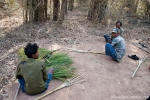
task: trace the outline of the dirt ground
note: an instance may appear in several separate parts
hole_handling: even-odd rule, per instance
[[[150,76],[150,72],[148,68],[150,64],[150,59],[147,59],[147,61],[143,63],[133,79],[131,77],[138,64],[138,61],[135,61],[127,57],[128,54],[137,54],[138,56],[147,55],[146,53],[145,53],[141,50],[131,44],[128,44],[126,41],[127,47],[127,52],[126,54],[120,63],[118,63],[113,61],[109,61],[105,59],[105,55],[81,53],[65,51],[58,51],[60,52],[64,52],[68,54],[73,59],[74,63],[73,65],[77,67],[76,72],[77,73],[81,73],[81,74],[86,80],[87,81],[80,84],[76,84],[72,86],[59,90],[52,94],[42,99],[43,100],[114,100],[118,99],[131,100],[144,100],[149,96],[150,88],[150,82],[149,78]],[[69,47],[80,50],[87,50],[95,52],[104,52],[104,47],[105,43],[103,39],[99,36],[93,36],[85,39],[89,40],[85,42],[80,42],[80,44],[77,44],[69,45],[66,47]],[[9,97],[3,100],[12,100],[14,97],[17,90],[18,84],[16,81],[15,83],[10,86],[9,91]],[[19,91],[18,95],[17,100],[34,100],[38,97],[42,95],[43,94],[41,94],[34,96],[29,96]],[[52,90],[62,84],[62,82],[57,80],[52,80],[50,84],[49,88],[46,92],[46,93]],[[62,47],[63,46],[56,43],[54,45],[53,43],[53,48],[57,49]],[[44,46],[46,47],[50,46],[48,44]]]
[[[125,34],[132,33],[132,39],[125,38],[127,51],[125,55],[120,63],[114,61],[110,61],[105,59],[106,56],[102,54],[83,53],[73,52],[66,50],[61,49],[57,52],[63,52],[68,54],[72,58],[73,62],[73,66],[77,67],[75,71],[76,73],[80,73],[86,80],[85,82],[73,85],[69,87],[64,88],[53,93],[49,95],[41,100],[121,100],[145,100],[150,94],[150,79],[149,81],[150,73],[149,69],[150,65],[150,55],[144,51],[136,47],[131,43],[134,41],[140,41],[143,33],[146,36],[149,31],[150,33],[150,28],[140,27],[136,28],[136,27],[132,28],[124,25]],[[67,47],[75,49],[88,51],[99,52],[105,52],[105,42],[102,36],[106,33],[110,31],[114,25],[110,25],[106,26],[104,25],[94,26],[86,19],[86,15],[80,11],[74,10],[73,12],[69,12],[65,22],[61,25],[56,22],[46,22],[41,24],[28,26],[24,25],[21,25],[12,31],[8,32],[8,35],[4,38],[12,38],[12,40],[19,35],[19,39],[14,47],[14,51],[7,54],[3,57],[4,59],[7,55],[11,56],[12,54],[16,55],[17,48],[24,46],[29,41],[38,43],[40,47],[46,48],[50,50],[55,50],[55,49]],[[33,96],[29,96],[19,91],[17,98],[17,100],[34,100],[38,97],[56,88],[64,82],[57,80],[52,80],[50,84],[49,89],[45,92],[41,94]],[[149,57],[141,66],[135,75],[133,79],[131,77],[138,64],[138,61],[135,61],[127,57],[130,54],[135,54],[139,57],[146,55]],[[14,99],[17,90],[18,84],[17,80],[11,84],[7,85],[6,90],[9,96],[3,100],[10,100]],[[15,65],[11,70],[15,73],[15,69],[18,62],[16,56],[10,62],[8,59],[9,64]],[[6,46],[8,51],[12,50]],[[140,36],[138,35],[140,32]]]

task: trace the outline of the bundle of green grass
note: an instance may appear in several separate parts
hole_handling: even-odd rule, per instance
[[[73,76],[74,75],[74,71],[75,67],[71,66],[72,62],[71,58],[66,54],[62,53],[52,53],[55,51],[50,51],[46,49],[42,48],[39,48],[38,50],[39,54],[39,56],[38,60],[44,60],[45,65],[47,66],[47,71],[50,67],[54,68],[53,78],[56,79],[58,79],[64,81],[67,79],[65,78],[69,78]],[[24,50],[22,47],[20,50],[19,48],[18,55],[19,59],[23,61],[27,59],[28,59],[24,52]]]

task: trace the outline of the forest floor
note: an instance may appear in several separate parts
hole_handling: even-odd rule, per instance
[[[150,54],[149,54],[133,45],[132,42],[140,42],[144,43],[148,47],[150,47],[150,26],[143,25],[139,26],[132,25],[128,24],[123,24],[123,28],[125,32],[125,38],[127,51],[125,55],[120,63],[113,61],[105,60],[106,56],[101,54],[81,53],[76,52],[72,52],[65,50],[60,49],[58,52],[63,52],[68,54],[72,58],[73,62],[73,66],[77,67],[75,71],[76,73],[80,73],[87,81],[80,84],[76,84],[57,91],[53,93],[42,99],[43,100],[121,100],[119,99],[128,100],[145,100],[150,94],[150,69],[149,71],[150,63]],[[1,77],[0,81],[1,83],[0,87],[1,89],[0,93],[4,96],[4,100],[10,100],[14,99],[17,89],[19,85],[17,81],[14,77],[15,72],[17,65],[19,62],[17,55],[17,51],[20,47],[24,47],[28,42],[34,42],[38,43],[40,47],[45,48],[52,50],[67,47],[75,49],[96,52],[105,52],[105,41],[103,37],[104,33],[109,33],[115,25],[115,23],[106,25],[100,24],[92,24],[86,17],[88,8],[83,6],[81,7],[79,6],[71,12],[69,11],[66,18],[63,22],[57,21],[47,21],[43,23],[31,24],[26,24],[22,23],[21,16],[14,15],[14,16],[2,18],[0,21],[1,24],[0,29],[1,38],[0,43],[1,47],[0,50],[2,51],[0,57],[1,61],[0,65],[1,65],[0,73],[1,71]],[[17,98],[17,100],[34,100],[38,97],[54,89],[64,82],[57,80],[52,80],[50,84],[49,89],[45,92],[41,94],[33,96],[29,96],[19,91]],[[141,66],[135,75],[133,79],[131,77],[138,64],[138,61],[135,61],[127,57],[131,54],[135,54],[140,57],[147,54],[148,58]]]

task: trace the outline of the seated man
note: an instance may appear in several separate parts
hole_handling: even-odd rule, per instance
[[[105,59],[114,60],[120,62],[123,57],[124,56],[126,52],[126,48],[124,39],[122,38],[118,32],[118,28],[114,28],[112,32],[111,38],[112,37],[113,38],[111,43],[106,43],[105,48],[105,52],[107,56],[107,58]]]
[[[47,73],[46,67],[44,63],[44,62],[37,60],[35,59],[38,59],[38,47],[36,43],[33,44],[29,43],[28,43],[24,50],[25,53],[28,58],[26,61],[22,61],[18,66],[16,72],[16,77],[18,80],[20,84],[20,89],[21,87],[22,91],[26,93],[26,94],[33,95],[44,92],[46,89],[47,91],[47,89],[52,78],[53,69],[51,67]]]
[[[122,26],[122,22],[118,21],[116,23],[116,27],[113,28],[118,28],[118,33],[119,33],[121,37],[123,37],[124,31],[121,27]],[[110,42],[111,44],[112,37],[111,37],[107,34],[105,34],[104,37],[105,38],[106,42]]]

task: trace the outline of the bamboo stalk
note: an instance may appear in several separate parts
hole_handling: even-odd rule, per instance
[[[99,54],[104,54],[106,53],[98,52],[86,51],[74,49],[72,48],[65,47],[61,49],[67,49],[71,51],[82,53],[86,53]]]

